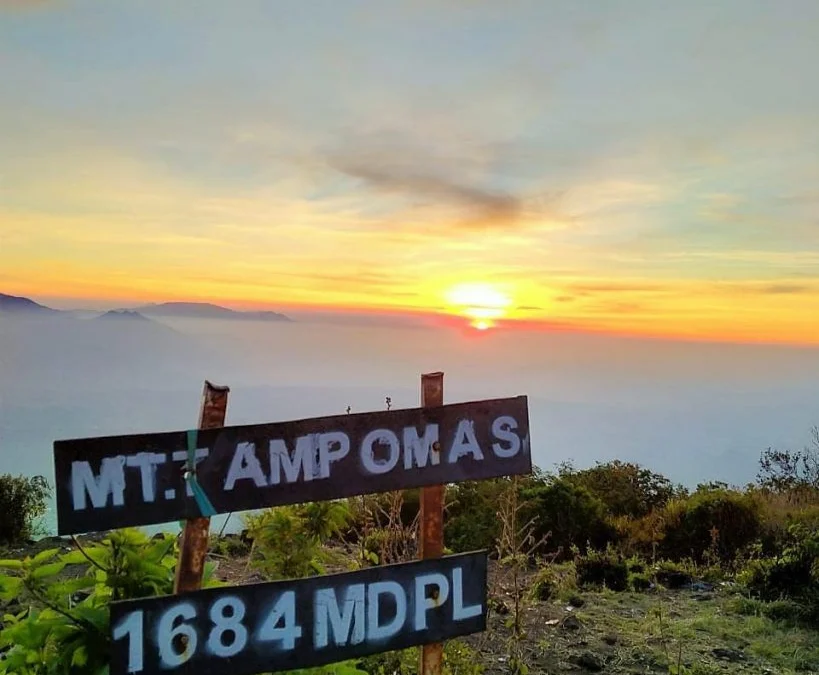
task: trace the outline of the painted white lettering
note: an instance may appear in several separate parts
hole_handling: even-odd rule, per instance
[[[277,485],[281,483],[281,474],[283,470],[286,484],[298,482],[300,473],[305,481],[310,481],[314,478],[315,460],[318,447],[318,433],[298,437],[292,458],[284,440],[279,439],[271,440],[269,444],[270,470],[270,485]]]
[[[237,481],[249,479],[253,480],[257,487],[267,487],[267,481],[259,461],[255,453],[255,444],[248,442],[242,442],[237,444],[236,450],[232,459],[224,485],[224,490],[229,491],[233,490]]]
[[[407,604],[405,591],[399,583],[391,581],[384,581],[371,583],[368,588],[368,625],[367,636],[368,640],[376,641],[392,637],[400,631],[406,620]],[[396,613],[392,620],[388,624],[380,625],[380,604],[379,597],[384,594],[393,595]]]
[[[474,425],[474,421],[465,419],[459,422],[448,457],[448,463],[456,463],[462,456],[471,455],[477,460],[483,460],[484,456],[475,436]]]
[[[465,607],[463,597],[463,570],[460,566],[453,569],[452,589],[453,587],[453,621],[458,621],[476,617],[481,615],[483,610],[482,604],[473,605]]]
[[[509,445],[501,445],[501,443],[493,443],[492,448],[495,455],[500,458],[506,459],[514,457],[519,451],[521,447],[521,439],[514,431],[518,426],[517,422],[512,416],[500,416],[493,421],[492,428],[492,433],[494,437],[501,441],[505,441]]]
[[[125,476],[124,469],[126,460],[124,456],[117,456],[102,459],[99,476],[95,477],[88,461],[72,461],[71,477],[73,504],[74,510],[85,510],[87,506],[86,494],[89,497],[94,508],[103,508],[107,505],[110,494],[114,506],[124,506]]]
[[[417,430],[414,426],[404,428],[403,433],[404,455],[404,469],[411,469],[414,464],[419,467],[424,467],[429,464],[436,465],[440,464],[440,453],[433,451],[434,444],[439,441],[439,428],[437,424],[429,424],[425,427],[423,438],[419,437]]]
[[[331,630],[333,646],[343,646],[349,644],[361,644],[365,638],[365,584],[357,584],[348,587],[344,593],[344,600],[340,609],[336,589],[330,588],[318,590],[315,596],[314,605],[314,643],[317,648],[323,648],[329,646]]]
[[[128,457],[126,461],[127,466],[140,468],[143,500],[148,503],[155,501],[156,495],[156,466],[166,462],[166,454],[146,452],[142,452]]]
[[[450,588],[447,578],[443,574],[437,573],[430,573],[416,578],[415,583],[415,611],[414,626],[416,631],[426,630],[428,626],[427,623],[427,614],[428,610],[442,606],[448,600]],[[434,585],[438,591],[433,592],[432,597],[427,597],[427,588]]]
[[[331,463],[342,459],[348,455],[350,448],[350,440],[346,433],[342,432],[330,432],[320,434],[318,443],[319,447],[319,478],[329,478],[330,474],[330,467]]]
[[[366,470],[372,474],[382,474],[391,471],[396,465],[399,459],[400,453],[400,445],[398,437],[392,431],[383,429],[377,429],[368,433],[363,440],[361,446],[361,459]],[[377,460],[375,456],[375,444],[389,447],[389,456],[385,459],[381,460]]]

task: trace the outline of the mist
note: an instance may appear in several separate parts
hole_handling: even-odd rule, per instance
[[[688,486],[715,479],[740,486],[754,479],[760,452],[768,447],[797,448],[807,444],[811,427],[819,422],[819,350],[806,348],[687,343],[561,332],[478,331],[303,319],[292,323],[189,319],[113,320],[84,319],[67,316],[32,318],[0,315],[0,473],[53,476],[52,443],[58,439],[186,429],[196,425],[203,380],[230,386],[227,424],[246,424],[281,421],[324,415],[383,409],[388,396],[393,408],[418,406],[420,373],[444,371],[446,403],[528,394],[534,463],[547,470],[566,460],[580,467],[615,458],[637,462]]]

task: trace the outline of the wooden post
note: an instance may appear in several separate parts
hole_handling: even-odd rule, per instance
[[[445,487],[441,485],[421,488],[420,505],[419,550],[421,559],[441,558],[443,554],[444,543],[443,516]],[[443,406],[443,372],[421,374],[421,407]],[[420,675],[438,675],[442,674],[443,646],[442,642],[422,646],[419,671]],[[435,444],[433,451],[440,452],[440,444]]]
[[[179,559],[177,564],[174,588],[176,594],[200,589],[202,581],[209,540],[210,518],[203,517],[186,521],[181,540]],[[205,380],[201,406],[199,424],[199,429],[209,429],[223,427],[226,416],[229,387],[216,386]]]

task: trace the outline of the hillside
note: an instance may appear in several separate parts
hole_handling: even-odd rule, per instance
[[[28,298],[16,296],[8,295],[0,293],[0,312],[4,313],[32,315],[34,314],[43,315],[51,315],[58,314],[59,311],[45,306],[35,302]]]
[[[144,315],[151,316],[185,318],[221,319],[236,320],[277,321],[292,321],[285,314],[269,311],[238,311],[209,303],[177,302],[169,302],[138,307],[131,310]]]

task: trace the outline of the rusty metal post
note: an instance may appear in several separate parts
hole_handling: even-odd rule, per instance
[[[442,484],[421,488],[420,505],[419,551],[421,559],[440,558],[443,554],[444,542],[443,519],[445,488]],[[421,374],[421,407],[443,406],[443,372]],[[438,675],[442,673],[443,643],[435,643],[422,646],[419,675]],[[435,451],[440,453],[440,446],[436,446]]]
[[[198,590],[201,586],[209,540],[210,518],[197,518],[186,521],[181,540],[179,559],[177,564],[174,588],[175,593]],[[218,428],[224,426],[226,416],[229,387],[213,385],[210,381],[205,381],[200,412],[199,429]]]

